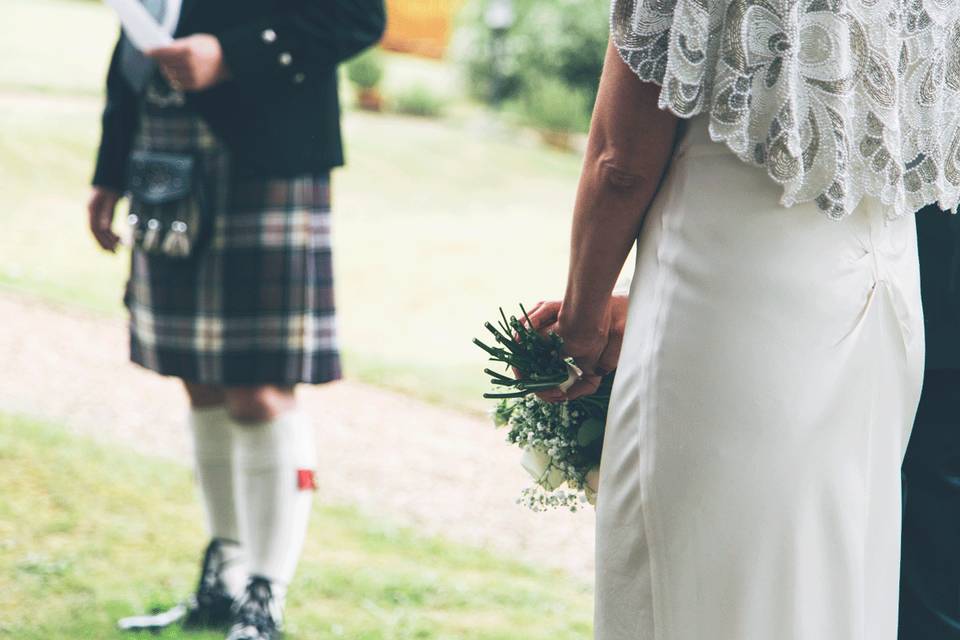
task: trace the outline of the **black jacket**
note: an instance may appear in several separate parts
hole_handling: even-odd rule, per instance
[[[184,0],[176,37],[199,33],[210,33],[218,37],[232,78],[204,92],[188,94],[188,104],[199,113],[232,153],[232,166],[238,175],[250,177],[284,177],[325,171],[343,164],[336,65],[380,40],[385,24],[384,0]],[[126,167],[137,124],[139,99],[120,71],[120,44],[113,55],[107,79],[107,97],[94,184],[122,191],[126,188]]]
[[[921,285],[926,335],[926,369],[931,370],[960,370],[960,216],[942,212],[937,207],[931,206],[917,213],[917,225],[920,262]]]

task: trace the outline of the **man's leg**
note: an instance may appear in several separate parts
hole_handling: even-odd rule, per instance
[[[190,429],[194,445],[197,479],[211,537],[239,543],[240,539],[233,486],[233,432],[231,420],[225,406],[225,394],[220,387],[185,383],[191,402]]]
[[[158,614],[125,618],[119,621],[120,628],[128,631],[158,630],[178,623],[193,629],[216,628],[226,629],[234,622],[234,604],[244,593],[248,579],[236,505],[234,450],[235,425],[226,408],[226,396],[223,389],[215,386],[184,383],[191,405],[189,424],[194,446],[196,478],[200,496],[206,515],[210,541],[205,552],[198,585],[193,599]]]
[[[215,564],[216,577],[232,598],[238,598],[246,587],[247,576],[236,505],[234,457],[234,424],[226,408],[226,396],[224,390],[218,386],[184,383],[191,402],[190,427],[194,448],[196,478],[207,521],[207,525],[212,543],[217,548],[210,551],[219,555],[211,559]]]
[[[229,388],[225,390],[226,406],[234,422],[235,482],[241,539],[244,543],[251,580],[241,605],[238,620],[229,637],[237,640],[273,638],[269,622],[264,629],[262,612],[267,611],[274,624],[279,627],[286,590],[295,572],[305,540],[313,493],[316,453],[312,427],[304,414],[298,411],[293,389],[264,386],[249,388]]]
[[[900,618],[900,640],[960,640],[960,371],[928,371],[918,413],[903,469],[905,487]]]

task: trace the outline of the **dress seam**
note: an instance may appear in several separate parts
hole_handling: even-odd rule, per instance
[[[866,573],[867,566],[866,555],[866,537],[870,525],[871,499],[871,475],[873,452],[872,453],[874,427],[876,419],[876,397],[879,392],[876,383],[867,424],[866,443],[866,464],[864,468],[868,470],[864,479],[864,529],[862,533],[863,539],[861,543],[861,569],[863,573],[861,577],[864,586],[861,587],[861,594],[864,599],[866,595],[865,585],[868,579]],[[867,610],[867,604],[865,599],[861,601],[860,622],[861,632],[860,636],[862,640],[866,640]],[[871,310],[876,309],[876,305],[872,305]]]
[[[658,610],[658,605],[662,600],[663,587],[661,583],[664,579],[654,552],[660,538],[658,526],[648,493],[652,454],[650,442],[655,432],[651,426],[657,415],[656,394],[653,389],[657,364],[657,353],[668,313],[665,293],[667,286],[667,267],[674,249],[671,242],[670,222],[680,224],[682,213],[668,201],[663,204],[657,221],[661,237],[656,255],[657,272],[653,303],[656,307],[656,316],[645,359],[644,376],[646,380],[641,423],[636,430],[640,468],[641,473],[637,474],[641,498],[641,508],[647,544],[647,553],[650,570],[651,596],[651,613],[653,636],[650,640],[666,640],[662,632],[665,625],[664,617]],[[675,163],[672,171],[682,170],[679,163]],[[667,218],[671,215],[677,217],[672,221]],[[665,193],[671,193],[664,184]]]

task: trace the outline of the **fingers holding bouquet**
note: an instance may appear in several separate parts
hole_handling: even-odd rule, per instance
[[[493,414],[495,424],[506,428],[508,441],[524,450],[523,467],[534,477],[534,486],[522,492],[522,501],[535,510],[557,507],[576,509],[583,503],[594,503],[598,489],[597,481],[613,377],[622,342],[626,299],[612,299],[599,327],[584,331],[585,323],[573,324],[559,301],[538,303],[528,312],[522,307],[521,319],[501,314],[500,320],[484,324],[494,340],[489,344],[477,339],[474,343],[485,351],[494,365],[484,369],[494,390],[483,396],[498,401]],[[496,365],[505,365],[505,370],[497,371]]]
[[[613,372],[617,368],[622,348],[629,305],[629,297],[625,295],[615,295],[611,298],[608,322],[607,343],[598,360],[598,370],[604,373]]]
[[[558,324],[557,334],[563,339],[564,353],[568,358],[572,358],[580,372],[576,379],[564,391],[565,400],[574,400],[581,397],[593,395],[599,387],[605,374],[600,367],[600,359],[608,344],[608,323],[605,322],[597,326],[582,326],[574,328],[566,326],[562,317]]]
[[[547,336],[552,333],[557,333],[557,323],[562,305],[562,301],[541,301],[532,306],[524,319],[526,324],[533,330],[543,336]],[[568,385],[562,385],[557,387],[541,391],[535,395],[548,402],[560,402],[566,399],[565,390],[561,388]],[[514,373],[519,377],[520,373],[515,369]]]
[[[622,346],[629,298],[622,295],[616,295],[611,298],[607,312],[599,326],[578,325],[576,318],[564,317],[562,301],[539,302],[531,308],[526,318],[530,328],[542,335],[557,334],[562,338],[564,355],[573,358],[580,375],[562,387],[543,391],[537,394],[540,398],[552,402],[575,399],[596,393],[605,376],[616,369]]]
[[[552,330],[556,331],[556,324],[559,318],[562,302],[558,300],[556,301],[540,301],[530,309],[527,315],[527,319],[532,329],[541,333],[545,333]]]

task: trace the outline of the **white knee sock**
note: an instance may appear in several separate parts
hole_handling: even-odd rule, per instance
[[[247,573],[244,561],[235,498],[233,452],[234,428],[233,421],[224,407],[192,409],[190,416],[190,428],[193,437],[197,484],[206,515],[210,536],[225,542],[221,549],[223,562],[221,576],[229,592],[236,597],[243,591],[247,578]]]
[[[234,427],[235,465],[235,481],[241,536],[247,553],[249,573],[267,578],[275,585],[274,593],[280,603],[295,572],[304,544],[313,495],[316,454],[312,426],[305,415],[295,410],[270,421],[256,424],[238,424]]]

